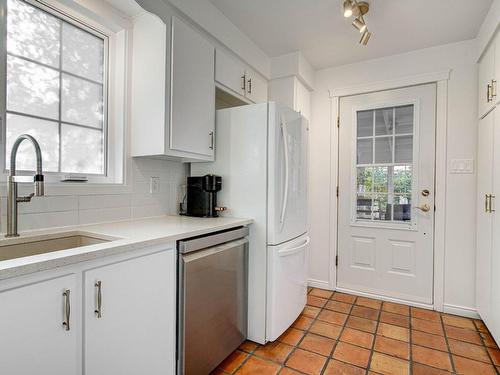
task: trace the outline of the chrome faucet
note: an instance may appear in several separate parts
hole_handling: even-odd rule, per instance
[[[30,202],[33,196],[44,196],[44,177],[42,173],[42,155],[40,147],[35,138],[26,134],[22,134],[15,141],[12,148],[10,162],[10,174],[8,178],[8,190],[7,213],[7,233],[4,237],[19,237],[17,226],[18,220],[18,203],[23,202]],[[16,159],[19,146],[25,140],[31,141],[35,149],[36,157],[36,174],[33,176],[16,176]],[[18,196],[18,182],[34,182],[35,192],[27,196]]]

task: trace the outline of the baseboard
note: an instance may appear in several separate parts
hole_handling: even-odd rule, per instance
[[[460,306],[449,304],[444,304],[443,307],[445,313],[462,316],[475,319],[479,319],[480,317],[476,309],[468,307]]]
[[[334,290],[334,288],[331,288],[328,281],[319,280],[315,279],[308,279],[308,281],[307,282],[309,287],[311,287],[329,290]]]

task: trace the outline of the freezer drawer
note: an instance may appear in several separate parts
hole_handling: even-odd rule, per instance
[[[306,305],[307,292],[308,245],[310,240],[307,234],[278,246],[268,246],[267,250],[268,254],[268,283],[267,306],[267,316],[266,337],[267,341],[274,341],[291,326],[300,314]]]
[[[246,339],[247,331],[247,262],[248,240],[244,238],[191,253],[179,255],[179,317],[178,347],[179,359],[178,374],[195,375],[204,375],[208,374]]]

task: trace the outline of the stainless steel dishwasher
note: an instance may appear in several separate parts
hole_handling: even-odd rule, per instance
[[[207,375],[246,339],[247,331],[247,300],[248,228],[240,227],[235,229],[219,232],[206,236],[195,237],[178,242],[178,337],[177,351],[178,375]]]

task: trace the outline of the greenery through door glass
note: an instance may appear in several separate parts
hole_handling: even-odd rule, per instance
[[[357,191],[356,220],[368,220],[406,222],[411,220],[411,209],[413,174],[413,105],[361,111],[357,112],[357,164],[356,171]]]

